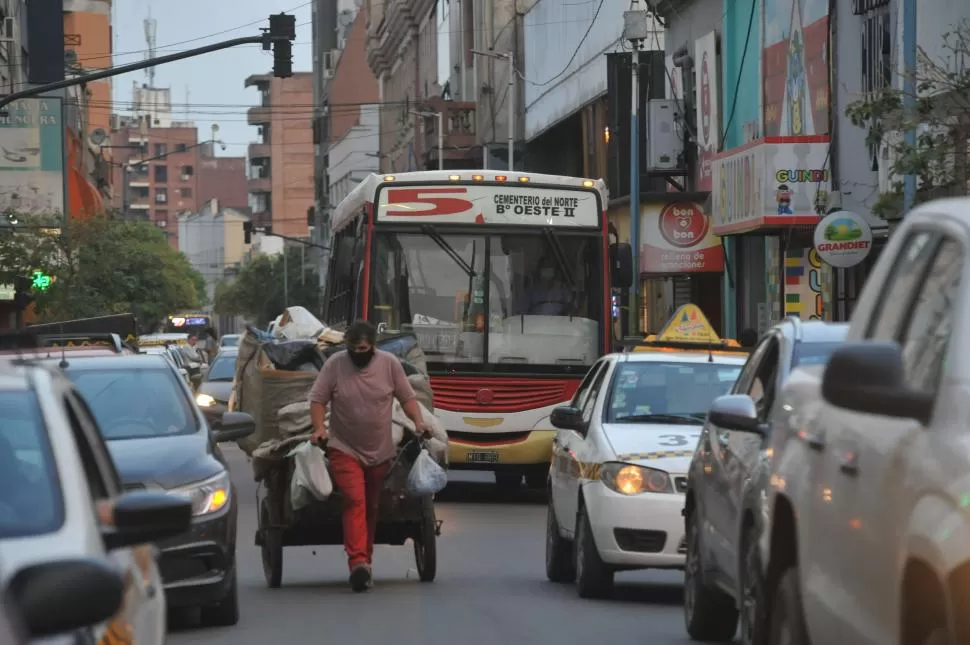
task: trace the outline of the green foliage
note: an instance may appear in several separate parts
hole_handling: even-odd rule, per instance
[[[855,126],[866,128],[868,145],[888,144],[895,159],[888,171],[900,181],[894,181],[891,190],[882,194],[872,208],[873,213],[890,220],[899,219],[903,216],[902,176],[914,174],[917,180],[916,204],[941,197],[966,194],[970,170],[967,157],[967,142],[970,137],[970,68],[964,61],[970,60],[970,21],[965,20],[943,37],[944,61],[931,61],[923,56],[914,79],[917,90],[915,108],[910,112],[904,109],[904,92],[895,88],[888,88],[847,105],[845,114]],[[901,133],[912,128],[918,133],[915,146],[906,143]]]
[[[322,297],[318,285],[318,275],[314,267],[304,261],[307,256],[298,247],[285,250],[288,261],[284,263],[283,255],[258,255],[242,267],[235,279],[221,281],[215,289],[214,310],[221,315],[235,315],[242,316],[260,326],[265,326],[283,312],[286,306],[302,306],[319,316]],[[288,280],[284,281],[284,265],[286,265]],[[284,284],[288,293],[288,299],[284,291]]]
[[[164,234],[149,222],[125,222],[102,215],[86,220],[70,221],[66,235],[38,233],[33,226],[0,233],[0,281],[9,282],[16,276],[28,276],[35,271],[41,271],[56,278],[47,290],[35,293],[37,312],[42,320],[61,320],[135,311],[143,321],[155,321],[176,310],[202,306],[205,298],[204,279],[193,269],[184,255],[171,247]]]

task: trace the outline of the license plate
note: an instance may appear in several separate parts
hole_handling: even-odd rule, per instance
[[[466,456],[467,463],[485,463],[494,464],[499,462],[499,453],[496,451],[476,451],[472,452],[468,452]]]

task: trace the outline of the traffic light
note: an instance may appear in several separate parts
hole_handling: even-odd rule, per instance
[[[251,244],[253,230],[253,226],[252,222],[243,222],[244,242],[246,244]]]
[[[288,14],[283,13],[270,16],[270,22],[269,35],[272,45],[274,61],[273,72],[274,76],[280,78],[288,78],[293,76],[292,65],[292,41],[296,38],[295,26],[295,16]]]
[[[27,278],[16,278],[14,281],[14,306],[17,311],[24,311],[34,299],[31,293],[32,281]]]

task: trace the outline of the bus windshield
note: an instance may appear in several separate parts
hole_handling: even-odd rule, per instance
[[[370,300],[370,319],[389,332],[414,332],[430,362],[523,365],[589,366],[600,356],[601,326],[604,322],[602,240],[598,233],[535,229],[513,233],[453,234],[425,226],[420,233],[377,232]]]

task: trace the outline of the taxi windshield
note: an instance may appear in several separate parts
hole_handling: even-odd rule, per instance
[[[4,419],[0,427],[0,539],[41,535],[58,529],[63,522],[64,512],[59,482],[51,448],[37,399],[32,391],[0,391],[0,418]]]
[[[607,421],[611,423],[679,423],[702,424],[709,408],[714,399],[729,392],[743,366],[705,362],[690,363],[644,361],[623,363],[617,371],[607,407]]]

